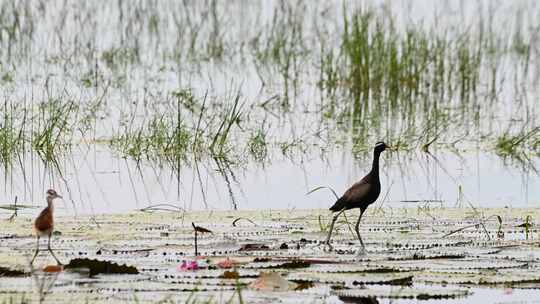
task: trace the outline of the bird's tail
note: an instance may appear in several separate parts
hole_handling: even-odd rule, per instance
[[[343,210],[346,206],[346,202],[343,198],[339,198],[330,209],[331,211],[336,212]]]

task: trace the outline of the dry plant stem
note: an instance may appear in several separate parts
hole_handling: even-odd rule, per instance
[[[14,207],[14,212],[10,217],[8,220],[11,221],[18,215],[18,209],[17,204],[18,198],[19,197],[15,196]]]
[[[185,212],[185,210],[181,207],[177,206],[173,204],[165,203],[161,203],[159,204],[151,205],[141,209],[140,208],[139,211],[144,212],[165,211],[172,212]]]
[[[445,238],[453,234],[457,233],[466,229],[475,227],[480,226],[483,228],[484,232],[490,241],[491,239],[491,238],[484,224],[484,220],[481,220],[479,223],[474,224],[463,227],[460,228],[452,231],[444,235],[442,238]],[[492,218],[496,218],[499,216],[497,215],[492,215],[485,220],[486,221],[490,220]]]
[[[484,221],[483,216],[473,204],[468,200],[467,201],[468,205],[471,207],[475,214],[476,215],[480,218],[478,223],[483,229],[489,241],[491,238],[484,224],[484,222],[488,220],[489,218],[485,220]],[[426,154],[433,158],[438,165],[447,175],[453,179],[456,184],[457,184],[456,180],[452,176],[441,163],[437,157],[428,151]],[[474,226],[477,224],[473,225]]]
[[[236,227],[236,223],[241,220],[245,220],[251,223],[255,226],[258,226],[255,222],[248,218],[240,217],[238,218],[237,218],[232,222],[232,226],[235,227]]]
[[[442,238],[445,238],[451,235],[467,229],[470,228],[476,227],[480,224],[473,224],[471,225],[470,225],[463,227],[460,228],[452,231],[444,235]]]

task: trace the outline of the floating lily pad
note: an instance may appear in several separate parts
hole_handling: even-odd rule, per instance
[[[471,294],[469,290],[463,289],[431,289],[409,288],[398,288],[394,289],[363,289],[341,290],[336,290],[332,292],[344,301],[353,299],[370,298],[406,299],[428,300],[431,299],[448,299],[465,297]]]
[[[263,244],[247,243],[249,244],[245,244],[240,247],[239,251],[246,251],[263,250],[268,250],[270,249],[267,244]]]
[[[90,277],[94,276],[98,274],[138,274],[139,272],[136,267],[132,266],[122,265],[112,262],[108,261],[104,261],[84,258],[82,259],[77,258],[70,261],[64,268],[67,269],[73,269],[82,268],[89,269],[89,275]]]
[[[176,281],[187,278],[192,279],[200,279],[198,280],[206,279],[221,278],[223,275],[223,270],[206,270],[202,270],[187,272],[170,272],[162,274],[156,277],[157,279],[172,280],[176,280]],[[256,277],[260,274],[258,271],[250,270],[238,269],[236,272],[240,278],[251,278]]]
[[[494,270],[475,273],[455,273],[451,275],[444,273],[431,273],[418,275],[416,279],[421,282],[429,283],[450,284],[484,285],[494,285],[517,286],[521,284],[533,284],[540,283],[540,274],[523,269],[502,269],[504,270],[494,271]]]
[[[311,271],[317,272],[330,273],[357,273],[361,272],[370,273],[387,273],[408,271],[414,270],[410,268],[400,268],[396,266],[389,266],[377,264],[358,265],[352,264],[326,264],[324,265],[315,265],[311,267]]]
[[[286,269],[305,268],[309,267],[310,263],[302,260],[296,259],[292,259],[290,260],[277,261],[261,262],[254,262],[243,265],[243,268],[250,269],[268,269],[279,268]]]
[[[0,266],[0,277],[21,277],[28,276],[29,274],[23,271],[15,269],[12,269],[5,267]]]
[[[288,275],[288,279],[294,281],[301,281],[319,283],[330,284],[362,285],[360,284],[371,285],[410,285],[414,276],[398,273],[331,273],[301,272],[296,272]]]

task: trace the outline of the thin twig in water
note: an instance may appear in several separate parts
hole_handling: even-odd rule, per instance
[[[194,238],[195,256],[198,256],[198,249],[197,236],[198,232],[203,233],[212,233],[213,235],[213,232],[205,228],[198,226],[196,226],[192,221],[192,226],[194,229]]]
[[[157,204],[148,206],[139,210],[139,211],[144,212],[164,211],[175,212],[185,212],[185,210],[181,207],[172,204],[164,203],[160,203],[162,204]]]
[[[444,235],[442,238],[445,238],[453,234],[460,232],[469,228],[473,228],[474,227],[478,228],[479,224],[480,223],[476,223],[476,224],[469,225],[452,231]]]
[[[245,220],[251,223],[256,226],[258,226],[255,222],[250,219],[246,218],[245,218],[239,217],[241,218],[237,218],[232,222],[232,226],[235,227],[236,227],[236,223],[241,220]]]
[[[10,222],[14,220],[13,219],[18,215],[18,211],[17,204],[18,198],[19,197],[15,196],[14,205],[14,212],[9,219]]]
[[[484,224],[484,221],[488,220],[483,218],[484,217],[472,203],[467,199],[466,198],[464,193],[461,194],[463,194],[463,198],[465,198],[467,203],[474,212],[479,218],[479,223],[477,224],[481,225],[489,241],[491,238]],[[428,151],[427,150],[426,154],[433,158],[437,164],[445,173],[449,177],[453,180],[456,185],[460,185],[459,184],[455,177],[452,176],[441,163],[438,159],[438,158]]]
[[[479,223],[474,224],[463,227],[460,228],[452,231],[444,235],[442,238],[446,238],[446,237],[451,235],[462,231],[467,229],[475,227],[478,228],[479,226],[483,227],[484,231],[490,241],[491,239],[491,238],[483,222],[479,222]],[[501,225],[502,221],[501,217],[498,215],[493,215],[484,220],[487,221],[493,218],[497,218],[499,222],[499,225]],[[501,229],[499,226],[499,230]]]

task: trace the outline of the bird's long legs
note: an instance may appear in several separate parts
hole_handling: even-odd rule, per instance
[[[52,250],[50,246],[51,234],[52,233],[49,233],[48,242],[47,248],[48,250],[49,251],[56,261],[58,265],[62,265],[62,264],[59,260],[55,255]]]
[[[38,234],[37,239],[37,241],[35,253],[30,263],[33,264],[34,261],[39,252],[39,242],[40,238]]]
[[[344,209],[340,211],[333,217],[329,230],[329,234],[328,232],[327,238],[325,242],[325,244],[331,251],[333,247],[330,244],[330,240],[334,226],[334,225],[336,221],[339,216],[340,215],[346,210]]]
[[[360,235],[359,231],[359,227],[362,216],[364,212],[364,211],[362,208],[360,211],[360,214],[358,218],[357,222],[355,226],[355,231],[357,235],[359,241],[361,245],[361,252],[365,252],[365,246]]]

